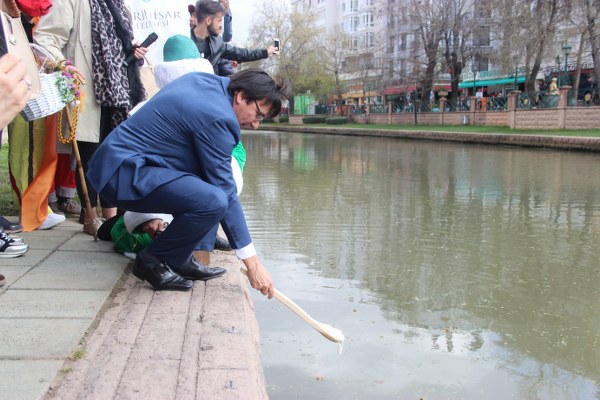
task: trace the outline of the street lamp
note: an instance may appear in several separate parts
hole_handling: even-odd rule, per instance
[[[568,57],[570,53],[572,48],[570,45],[566,44],[562,47],[565,57],[565,64],[564,81],[566,81],[562,84],[567,85],[569,84],[568,69]]]
[[[472,65],[472,69],[474,84],[474,89],[473,94],[475,97],[477,92],[476,83],[476,75],[478,70],[476,65],[474,64]]]
[[[514,91],[518,91],[518,60],[519,60],[518,56],[515,56],[514,59],[515,66],[514,83]]]

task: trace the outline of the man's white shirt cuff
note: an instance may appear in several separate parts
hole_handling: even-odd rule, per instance
[[[254,256],[257,254],[254,246],[252,242],[250,244],[240,249],[235,249],[237,257],[243,260]]]

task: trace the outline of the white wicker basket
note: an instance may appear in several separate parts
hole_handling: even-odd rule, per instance
[[[24,118],[29,121],[42,118],[56,113],[64,108],[66,104],[61,98],[56,82],[60,76],[61,72],[46,73],[44,67],[46,60],[54,61],[53,56],[40,46],[31,43],[31,46],[35,52],[42,53],[44,61],[40,67],[39,73],[41,85],[41,93],[38,97],[30,99],[21,113]]]
[[[41,90],[41,94],[36,98],[29,100],[26,105],[21,114],[26,120],[30,121],[51,115],[63,109],[67,104],[61,100],[60,93],[56,84],[56,80],[60,76],[61,72],[54,72],[49,74],[40,72]]]

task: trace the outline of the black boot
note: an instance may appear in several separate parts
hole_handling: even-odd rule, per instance
[[[193,287],[193,282],[184,278],[171,270],[168,265],[149,253],[144,249],[137,256],[133,266],[132,273],[141,280],[146,280],[157,290],[187,291]]]
[[[203,265],[199,262],[191,255],[187,262],[185,265],[178,267],[172,267],[173,271],[179,274],[186,279],[193,280],[202,280],[204,281],[215,278],[222,275],[227,271],[223,268],[210,268]]]

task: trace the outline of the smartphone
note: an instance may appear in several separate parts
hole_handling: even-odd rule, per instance
[[[280,52],[280,40],[277,38],[275,38],[274,41],[274,46],[278,52],[279,50]]]

